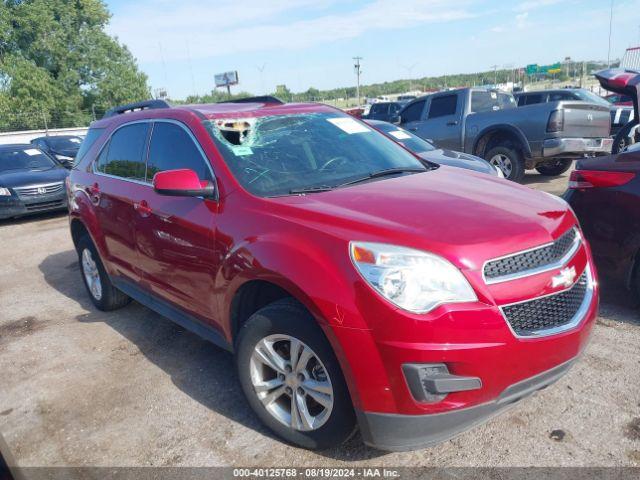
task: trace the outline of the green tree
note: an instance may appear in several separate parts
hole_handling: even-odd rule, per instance
[[[73,126],[90,121],[92,108],[100,113],[116,104],[142,100],[150,96],[146,75],[139,71],[135,60],[127,48],[104,32],[111,16],[102,0],[0,0],[0,104],[8,117],[0,120],[0,128],[39,128],[46,121],[48,126]]]

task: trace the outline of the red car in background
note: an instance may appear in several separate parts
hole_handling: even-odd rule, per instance
[[[385,450],[407,450],[441,442],[483,421],[561,377],[577,359],[587,343],[598,309],[598,288],[590,251],[570,207],[561,199],[484,174],[442,166],[424,165],[417,157],[376,130],[334,108],[316,104],[287,104],[265,98],[233,103],[172,107],[158,100],[115,108],[90,128],[68,182],[71,233],[88,293],[97,309],[111,310],[125,306],[132,298],[235,354],[238,378],[251,408],[270,429],[287,441],[306,448],[326,448],[341,444],[359,427],[365,443]]]

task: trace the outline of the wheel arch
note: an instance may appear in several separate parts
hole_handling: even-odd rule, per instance
[[[481,131],[474,142],[472,153],[484,159],[487,152],[496,146],[504,144],[511,144],[516,148],[521,151],[525,158],[530,158],[532,155],[529,143],[522,131],[513,125],[501,124],[488,127]]]

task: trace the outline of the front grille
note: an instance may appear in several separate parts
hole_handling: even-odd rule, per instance
[[[62,181],[57,183],[38,185],[34,185],[23,187],[18,187],[14,189],[20,198],[27,199],[43,195],[48,195],[58,193],[63,190],[63,185]]]
[[[64,200],[58,200],[56,201],[46,202],[34,203],[25,205],[26,210],[32,212],[41,211],[64,207]]]
[[[572,228],[553,243],[542,247],[487,262],[484,267],[484,276],[488,283],[494,283],[500,281],[505,277],[509,277],[525,273],[525,272],[551,266],[564,257],[572,248],[577,239],[578,233],[576,229]]]
[[[537,336],[547,330],[565,326],[572,323],[584,302],[589,287],[588,282],[588,272],[586,269],[577,282],[569,289],[557,294],[517,304],[501,307],[502,312],[515,334],[519,336]]]

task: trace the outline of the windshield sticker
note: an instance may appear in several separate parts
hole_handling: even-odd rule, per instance
[[[27,149],[23,152],[30,156],[33,156],[40,155],[40,151],[36,149]]]
[[[368,128],[351,118],[345,117],[340,117],[336,118],[330,118],[326,120],[331,123],[345,132],[349,134],[362,133],[366,133],[372,131],[368,129]]]
[[[397,131],[393,131],[389,132],[390,135],[399,140],[404,140],[409,139],[412,137],[411,136],[404,132],[400,130],[395,130]]]
[[[253,152],[251,148],[252,147],[239,145],[240,146],[232,145],[231,148],[232,152],[237,156],[242,156],[251,155],[254,153]]]

